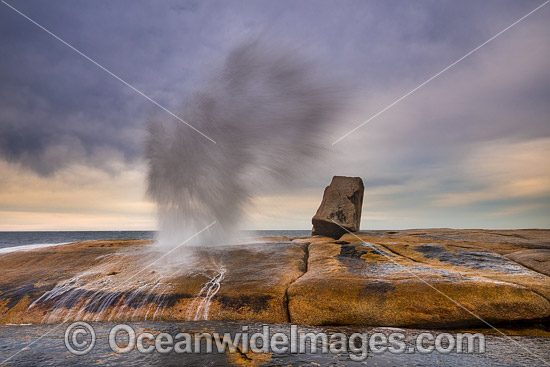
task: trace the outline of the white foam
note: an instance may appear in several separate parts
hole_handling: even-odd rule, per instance
[[[72,243],[70,242],[62,242],[64,243],[43,244],[34,244],[15,246],[14,247],[0,248],[0,254],[4,254],[9,253],[20,251],[25,251],[37,249],[50,247],[62,245]]]

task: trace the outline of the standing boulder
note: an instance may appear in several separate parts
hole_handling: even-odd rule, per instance
[[[357,232],[360,228],[361,213],[364,193],[364,187],[362,179],[359,177],[334,176],[331,183],[325,190],[321,204],[312,220],[313,227],[312,232],[313,235],[321,235],[339,239],[347,231],[339,226],[341,226],[352,232]]]

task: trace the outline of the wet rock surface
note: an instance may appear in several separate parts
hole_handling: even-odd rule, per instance
[[[550,249],[528,249],[526,250],[522,250],[510,253],[506,256],[511,260],[533,270],[546,275],[550,277]]]
[[[338,241],[328,237],[314,236],[284,241],[269,240],[243,245],[186,249],[185,254],[162,256],[149,241],[93,241],[1,255],[3,272],[0,276],[0,323],[45,323],[66,320],[118,321],[125,320],[241,320],[276,323],[287,322],[312,325],[344,325],[448,327],[483,326],[485,321],[495,325],[531,322],[548,323],[550,315],[550,279],[547,266],[550,256],[550,231],[523,230],[501,231],[432,229],[400,231],[371,231],[344,235]]]
[[[486,335],[486,352],[467,354],[454,352],[422,354],[418,352],[398,354],[388,352],[380,354],[369,351],[366,360],[353,361],[349,356],[360,354],[343,352],[313,353],[309,344],[305,353],[254,353],[250,351],[246,354],[241,351],[220,353],[140,353],[136,350],[129,353],[113,353],[108,341],[109,331],[118,323],[100,322],[91,322],[97,334],[96,346],[86,355],[75,356],[69,353],[64,343],[65,325],[54,324],[40,325],[0,325],[0,360],[12,357],[7,365],[33,367],[39,365],[50,365],[64,367],[99,365],[110,366],[239,366],[247,367],[264,366],[294,366],[298,367],[311,366],[420,366],[424,367],[441,366],[466,367],[514,367],[519,366],[540,367],[542,363],[539,358],[549,360],[548,337]],[[225,321],[171,322],[157,321],[127,322],[137,333],[149,332],[156,336],[162,332],[172,335],[179,333],[229,333],[235,336],[245,325],[249,330],[249,335],[262,331],[264,323]],[[404,334],[407,349],[416,347],[415,338],[420,334],[431,330],[402,329],[375,327],[325,327],[301,326],[297,329],[299,334],[324,332],[328,334],[343,333],[349,336],[356,332],[369,334],[399,332]],[[268,324],[271,334],[282,333],[290,337],[291,333],[289,324]],[[24,349],[32,340],[36,341],[30,348]],[[446,332],[446,330],[430,331],[435,334]],[[212,350],[217,351],[216,344]],[[206,349],[203,343],[202,352]],[[13,355],[23,349],[23,352]]]

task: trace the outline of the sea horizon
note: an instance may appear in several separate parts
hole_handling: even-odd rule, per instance
[[[116,240],[127,239],[152,240],[158,231],[154,230],[147,231],[145,230],[119,230],[115,231],[0,231],[0,254],[8,252],[2,249],[27,246],[34,246],[25,249],[31,249],[71,243],[83,241],[102,240]],[[311,230],[243,230],[240,232],[247,236],[281,236],[296,237],[305,236],[311,234]]]

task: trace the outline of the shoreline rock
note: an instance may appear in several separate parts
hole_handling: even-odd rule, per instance
[[[276,323],[288,322],[313,325],[351,325],[442,328],[478,327],[485,326],[474,314],[496,326],[550,321],[550,276],[514,261],[518,255],[526,265],[537,254],[542,254],[541,262],[548,261],[550,230],[520,230],[508,231],[429,229],[401,231],[371,231],[344,235],[338,241],[328,237],[314,236],[287,241],[192,249],[183,268],[173,259],[135,274],[160,255],[151,245],[151,241],[125,240],[79,242],[68,245],[0,255],[4,271],[0,277],[0,323],[39,323],[60,321],[64,318],[105,321],[121,321],[150,319],[163,320],[189,320],[206,318],[210,320],[241,320]]]
[[[360,230],[361,214],[364,192],[363,180],[359,177],[334,176],[329,186],[325,188],[322,201],[316,213],[312,219],[313,228],[312,235],[317,235],[328,236],[336,239],[348,232],[356,232]]]

